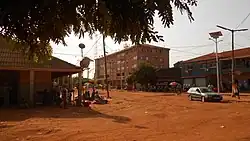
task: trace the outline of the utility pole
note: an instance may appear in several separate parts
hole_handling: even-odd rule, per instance
[[[112,72],[112,68],[111,64],[113,63],[109,62],[109,71],[110,69],[109,74],[110,81],[113,85],[113,83],[112,74],[113,76]]]
[[[107,94],[107,98],[110,98],[108,85],[107,74],[107,60],[106,55],[105,42],[105,36],[103,33],[103,43],[104,57],[104,61],[105,65],[104,63],[105,74],[105,78],[106,88]]]
[[[219,67],[220,81],[220,87],[222,92],[224,90],[223,83],[223,76],[222,69],[221,65],[222,67],[220,58],[218,59],[219,61]]]
[[[82,96],[82,80],[83,72],[83,68],[81,65],[81,71],[78,76],[79,85],[78,92],[78,99],[79,101],[78,106],[81,106],[82,98],[81,100]],[[83,60],[83,50],[85,47],[85,45],[81,43],[80,45],[79,43],[79,47],[81,50],[81,57]]]
[[[219,69],[219,65],[218,50],[218,38],[223,35],[222,34],[219,30],[218,32],[213,32],[208,34],[212,37],[208,39],[213,40],[211,41],[215,42],[216,54],[216,67],[217,81],[217,93],[220,93],[220,79],[219,75],[220,77]],[[222,41],[221,39],[219,42]]]
[[[123,86],[122,81],[122,59],[120,59],[120,86],[121,88],[120,89],[122,90],[122,84]]]
[[[218,25],[217,26],[217,27],[231,32],[232,38],[232,64],[231,68],[232,66],[231,70],[232,80],[232,85],[234,82],[234,67],[235,63],[234,60],[235,62],[234,51],[234,33],[237,32],[245,31],[249,30],[245,28],[246,29],[231,29]],[[232,90],[232,95],[233,93],[233,88]]]

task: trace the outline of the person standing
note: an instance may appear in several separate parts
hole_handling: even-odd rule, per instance
[[[63,85],[62,92],[62,99],[61,108],[62,106],[65,110],[66,109],[67,101],[67,95],[68,91],[65,85]]]
[[[240,99],[240,95],[239,92],[240,94],[239,89],[238,80],[235,80],[235,81],[232,85],[233,94],[232,97],[236,97],[237,95],[238,99]]]

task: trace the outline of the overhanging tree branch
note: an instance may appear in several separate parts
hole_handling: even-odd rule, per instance
[[[117,42],[127,41],[130,40],[134,43],[144,43],[148,41],[163,41],[163,36],[158,35],[158,32],[153,29],[155,12],[158,11],[158,15],[161,19],[162,23],[165,27],[169,27],[174,23],[173,16],[173,7],[177,8],[181,13],[186,12],[190,21],[194,21],[190,7],[193,6],[197,6],[197,0],[28,0],[24,1],[18,0],[2,0],[0,3],[0,26],[1,30],[0,35],[3,37],[15,39],[17,42],[31,45],[31,50],[37,50],[39,47],[32,44],[44,43],[52,41],[56,43],[62,43],[66,45],[64,38],[73,32],[74,34],[83,36],[84,33],[89,33],[90,36],[97,31],[101,33],[105,33],[105,36],[110,36]],[[83,25],[85,30],[80,30]]]

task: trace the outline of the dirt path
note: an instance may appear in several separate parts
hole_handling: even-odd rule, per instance
[[[238,102],[233,101],[230,97],[225,97],[224,103],[205,103],[189,101],[186,95],[178,96],[148,93],[112,92],[112,99],[111,104],[105,105],[93,105],[92,110],[84,108],[71,107],[65,110],[54,107],[39,108],[27,110],[7,109],[0,109],[0,133],[1,141],[27,140],[32,141],[42,140],[51,141],[118,141],[118,140],[125,141],[212,141],[250,141],[250,97],[242,97],[242,100]]]

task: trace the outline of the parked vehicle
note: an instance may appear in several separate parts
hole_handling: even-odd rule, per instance
[[[189,96],[189,100],[198,100],[203,102],[208,101],[221,101],[223,100],[223,96],[217,93],[206,87],[192,87],[186,92],[189,94],[188,98]]]

